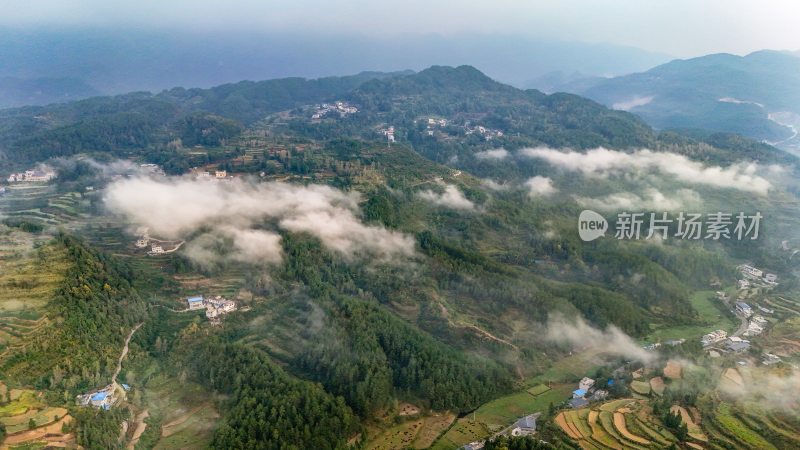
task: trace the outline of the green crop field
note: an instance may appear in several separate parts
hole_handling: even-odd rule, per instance
[[[649,343],[662,341],[672,339],[691,339],[698,338],[707,333],[719,329],[730,331],[735,328],[736,324],[723,312],[724,305],[714,298],[714,291],[697,291],[691,296],[690,301],[692,305],[699,315],[698,324],[679,325],[662,328],[655,328],[647,337],[644,341]]]

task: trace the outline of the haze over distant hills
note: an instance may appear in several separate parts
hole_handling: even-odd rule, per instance
[[[81,80],[74,78],[41,78],[25,79],[10,77],[0,77],[0,107],[10,107],[28,105],[39,105],[76,100],[92,96],[99,95],[98,91]]]
[[[636,113],[656,128],[695,128],[738,133],[749,137],[768,141],[789,149],[798,148],[797,131],[800,110],[800,59],[796,53],[764,50],[743,56],[716,54],[685,60],[675,60],[644,72],[607,79],[574,77],[559,85],[550,80],[550,90],[562,90],[583,95],[612,107]]]
[[[307,34],[232,33],[220,34],[146,30],[72,29],[6,29],[0,29],[0,61],[14,61],[0,66],[0,76],[27,79],[46,77],[77,77],[104,94],[114,94],[140,90],[157,91],[178,86],[206,87],[244,79],[259,80],[291,76],[314,77],[351,74],[367,70],[389,71],[422,69],[435,64],[454,65],[470,64],[498,80],[517,85],[552,71],[577,72],[592,75],[615,75],[640,71],[669,60],[669,56],[624,46],[545,40],[508,35],[467,34],[447,37],[431,34],[410,34],[406,36],[379,38],[359,36],[356,29],[332,37]],[[0,98],[0,107],[19,104]],[[33,97],[31,102],[41,104],[50,101]]]

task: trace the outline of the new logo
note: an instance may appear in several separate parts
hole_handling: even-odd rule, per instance
[[[608,229],[608,223],[606,219],[598,213],[591,210],[583,210],[579,216],[578,227],[579,235],[582,240],[587,242],[592,241],[604,235]]]

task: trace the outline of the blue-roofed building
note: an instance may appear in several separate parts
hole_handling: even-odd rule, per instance
[[[583,398],[587,394],[587,390],[583,389],[578,389],[574,391],[573,392],[573,399],[578,398]]]
[[[95,392],[83,394],[76,397],[79,405],[84,406],[91,406],[108,410],[112,406],[117,402],[116,393],[116,388],[113,384],[105,387]]]
[[[130,386],[126,384],[122,383],[121,386],[125,391],[129,391],[130,390]]]
[[[614,381],[613,379],[609,379],[607,383],[608,386],[612,386],[614,385]]]
[[[195,296],[193,297],[189,297],[187,300],[188,305],[188,309],[191,310],[203,309],[205,308],[203,296]]]

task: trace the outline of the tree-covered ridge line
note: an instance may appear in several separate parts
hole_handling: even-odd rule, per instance
[[[398,136],[412,144],[416,151],[435,161],[446,162],[454,156],[466,156],[486,147],[486,142],[478,136],[461,136],[455,141],[442,141],[429,137],[416,121],[421,117],[432,115],[452,119],[456,124],[469,123],[502,129],[505,135],[491,144],[514,148],[539,145],[585,149],[600,146],[622,149],[649,147],[659,150],[682,152],[694,158],[728,162],[741,158],[769,161],[781,161],[788,157],[768,146],[723,134],[679,133],[657,133],[633,114],[612,110],[590,100],[569,94],[546,95],[534,90],[521,90],[494,81],[472,67],[464,66],[455,68],[435,66],[415,74],[402,73],[386,74],[368,73],[347,77],[333,77],[310,80],[296,78],[229,84],[207,89],[174,89],[157,94],[135,93],[111,97],[100,97],[63,104],[0,111],[0,147],[8,158],[4,164],[24,164],[86,152],[108,153],[120,157],[175,153],[175,145],[216,147],[232,144],[242,131],[268,116],[281,112],[276,123],[285,123],[285,111],[290,116],[287,124],[292,133],[319,139],[330,139],[346,135],[368,140],[379,140],[374,128],[387,124],[397,127]],[[310,122],[310,118],[291,119],[306,114],[299,108],[312,104],[332,101],[343,97],[359,106],[359,112],[337,121]]]

